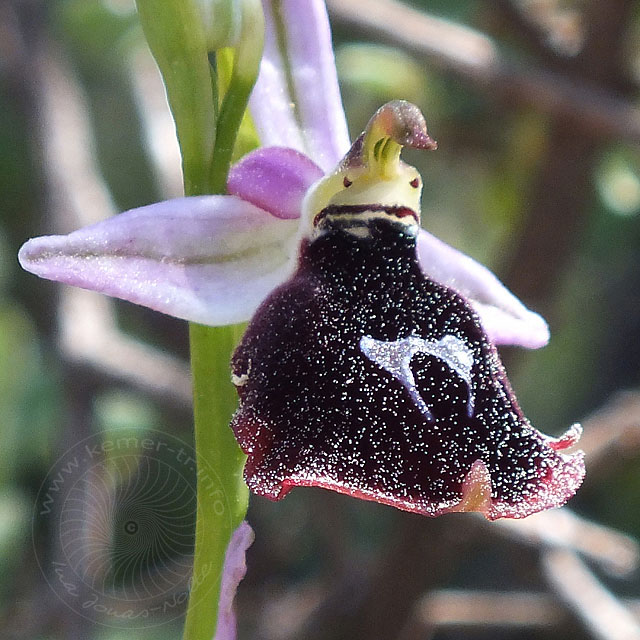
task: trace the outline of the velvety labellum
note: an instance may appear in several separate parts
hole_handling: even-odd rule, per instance
[[[458,293],[425,277],[417,262],[415,230],[390,216],[367,218],[365,234],[353,234],[337,225],[326,227],[318,236],[302,243],[297,272],[262,303],[233,358],[232,367],[241,403],[231,426],[248,458],[244,475],[252,491],[277,501],[295,486],[318,486],[428,515],[457,511],[482,511],[488,518],[519,517],[564,503],[576,490],[585,474],[581,452],[569,455],[558,452],[576,442],[580,428],[574,428],[562,438],[552,439],[536,431],[521,412],[494,347],[487,339],[472,308]]]

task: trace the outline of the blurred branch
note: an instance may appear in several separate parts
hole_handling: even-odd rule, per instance
[[[427,633],[441,627],[463,627],[548,628],[562,623],[567,618],[564,609],[548,594],[521,592],[516,593],[455,590],[434,590],[421,598],[416,605],[413,616],[406,628],[400,636],[401,640],[424,640]]]
[[[575,121],[558,116],[548,126],[546,132],[541,132],[545,151],[540,157],[523,203],[522,219],[516,236],[509,244],[510,254],[505,269],[504,281],[525,303],[543,314],[554,327],[553,304],[564,276],[581,244],[582,235],[593,194],[593,168],[597,158],[598,146],[594,133]]]
[[[556,598],[546,593],[478,591],[447,589],[441,589],[430,592],[417,602],[413,617],[401,635],[401,640],[425,640],[425,635],[436,628],[449,627],[465,628],[476,627],[531,628],[546,628],[563,624],[567,619],[566,611]],[[632,614],[634,621],[640,620],[640,601],[632,598],[617,601],[617,606],[622,606],[628,621],[628,613]],[[611,640],[623,637],[619,635],[596,636]],[[580,584],[573,584],[576,590],[580,590]],[[632,640],[636,635],[623,636]],[[632,630],[638,625],[632,621]],[[593,581],[593,576],[589,574],[589,581]],[[574,574],[575,579],[579,578],[580,574]]]
[[[546,153],[542,156],[523,210],[524,215],[505,280],[525,301],[544,313],[550,314],[558,286],[580,245],[594,191],[592,176],[606,129],[601,128],[575,105],[577,117],[567,112],[554,113],[547,131]],[[637,94],[637,87],[630,87],[624,65],[627,41],[625,37],[632,20],[635,0],[613,0],[607,3],[589,0],[583,13],[585,38],[580,53],[564,69],[576,86],[594,86],[611,106],[610,115],[619,114],[621,123],[626,121],[631,125],[625,137],[623,128],[617,132],[623,141],[637,143],[638,112],[632,105],[626,117],[624,113],[631,103],[621,96]],[[597,100],[595,93],[591,98],[585,93],[583,100]]]
[[[567,605],[577,616],[592,636],[602,640],[640,640],[640,625],[631,610],[602,585],[577,555],[571,551],[556,549],[545,554],[542,563],[549,583]]]
[[[321,597],[316,597],[306,617],[298,617],[286,634],[270,636],[282,640],[291,638],[349,640],[356,638],[396,638],[399,622],[405,620],[411,615],[413,603],[424,593],[449,578],[463,559],[466,548],[475,540],[477,521],[469,520],[464,528],[452,530],[447,519],[428,519],[412,514],[393,512],[391,516],[393,525],[389,538],[395,542],[378,555],[371,566],[345,567],[338,587]]]
[[[635,455],[640,447],[640,391],[625,391],[617,394],[603,407],[583,421],[584,434],[580,444],[587,455],[590,470],[601,465],[614,456],[624,456]]]
[[[60,345],[63,353],[74,362],[86,364],[101,373],[160,398],[171,400],[177,406],[186,409],[191,408],[191,385],[189,368],[187,364],[169,354],[130,337],[120,331],[116,325],[112,304],[100,294],[70,287],[64,287],[59,305]]]
[[[63,233],[102,220],[116,213],[110,194],[99,172],[94,154],[90,122],[82,93],[59,52],[51,49],[39,58],[40,78],[41,144],[46,175],[50,186],[51,207],[58,231]],[[126,335],[118,330],[112,301],[98,294],[66,286],[61,295],[58,313],[60,331],[59,340],[62,352],[73,361],[88,364],[96,370],[161,397],[170,398],[180,406],[191,407],[190,376],[188,366],[176,358]]]
[[[159,191],[165,199],[183,196],[183,180],[181,168],[182,162],[174,123],[167,102],[165,88],[158,69],[147,47],[135,50],[128,60],[129,74],[147,147],[154,165]]]
[[[597,563],[606,571],[617,576],[627,575],[637,568],[640,555],[638,544],[633,538],[611,528],[597,524],[579,516],[566,507],[559,509],[541,512],[520,520],[503,519],[486,525],[497,532],[524,543],[538,546],[565,549],[579,552]]]
[[[625,91],[638,94],[638,86],[630,81],[625,64],[629,51],[625,36],[633,23],[634,16],[637,12],[637,0],[608,0],[605,4],[600,0],[590,0],[585,3],[584,16],[585,38],[584,46],[576,58],[576,62],[583,77],[593,79],[597,82],[606,83],[608,87],[621,92]]]
[[[499,10],[501,15],[508,21],[513,28],[514,32],[528,43],[534,52],[540,55],[542,58],[554,60],[558,58],[558,54],[548,43],[548,34],[544,28],[536,21],[532,18],[522,4],[516,0],[497,0],[496,6]]]
[[[505,59],[494,42],[487,36],[473,29],[431,16],[393,0],[328,0],[327,4],[334,19],[371,37],[402,47],[459,76],[506,102],[518,102],[555,116],[562,116],[593,136],[608,136],[640,144],[640,111],[632,101],[614,96],[599,86],[565,74],[512,64]]]
[[[584,40],[584,35],[577,17],[577,11],[568,9],[557,2],[538,3],[524,2],[516,0],[497,0],[496,6],[501,15],[512,28],[514,33],[528,43],[530,49],[540,57],[549,66],[558,68],[572,65],[573,55],[577,53]],[[566,20],[569,11],[576,14],[573,20]],[[532,5],[539,10],[533,16]],[[572,28],[567,29],[567,23],[571,24]],[[560,16],[564,13],[564,20]]]
[[[40,133],[42,156],[49,188],[48,192],[56,231],[60,233],[70,233],[80,224],[92,224],[107,218],[116,213],[113,201],[96,165],[90,121],[84,97],[61,53],[52,43],[37,58],[39,77],[39,105],[41,129]]]

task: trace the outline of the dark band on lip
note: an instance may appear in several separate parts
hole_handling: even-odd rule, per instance
[[[408,207],[394,205],[394,206],[375,204],[365,204],[363,205],[331,205],[321,210],[315,217],[313,221],[313,226],[316,227],[326,216],[355,215],[368,212],[383,212],[397,218],[403,218],[409,216],[413,217],[417,225],[419,222],[417,213]]]

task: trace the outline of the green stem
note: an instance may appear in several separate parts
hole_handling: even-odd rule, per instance
[[[194,392],[195,445],[198,471],[197,482],[197,515],[192,586],[184,632],[184,640],[212,640],[216,630],[220,583],[226,550],[232,534],[245,516],[248,503],[248,491],[242,476],[245,459],[228,425],[237,403],[235,390],[230,380],[229,362],[233,350],[244,328],[240,326],[214,328],[190,323],[191,362]]]
[[[248,493],[242,474],[246,458],[237,444],[229,425],[237,404],[236,393],[230,380],[229,364],[233,350],[242,333],[242,327],[208,327],[191,323],[190,340],[194,403],[195,444],[197,463],[197,512],[193,576],[183,638],[187,640],[212,640],[216,631],[221,579],[227,547],[234,531],[247,513]],[[259,68],[262,51],[263,16],[260,0],[243,0],[241,37],[236,48],[231,79],[216,122],[216,134],[208,186],[210,194],[226,193],[226,183],[235,142]],[[189,182],[185,172],[185,185]]]
[[[208,8],[218,13],[214,16],[202,11],[201,0],[136,0],[140,19],[149,45],[163,76],[182,154],[185,195],[224,194],[233,150],[253,86],[257,77],[263,48],[264,21],[261,0],[208,0]],[[229,361],[241,332],[238,327],[215,328],[190,324],[190,336],[194,405],[195,443],[197,471],[197,511],[193,576],[183,640],[212,640],[216,631],[220,585],[227,547],[233,533],[247,513],[248,491],[242,477],[245,458],[228,426],[237,403],[235,390],[230,381]],[[212,66],[210,62],[221,49],[209,50],[234,44],[225,42],[214,43],[210,37],[210,24],[204,24],[203,19],[215,18],[218,32],[226,33],[225,22],[240,2],[241,24],[239,38],[225,64],[225,81],[221,80],[220,65]],[[218,113],[218,95],[225,96]],[[245,145],[254,138],[250,135],[243,135]]]

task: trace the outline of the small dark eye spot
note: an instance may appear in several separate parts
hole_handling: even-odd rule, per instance
[[[420,181],[418,177],[417,177],[410,181],[410,186],[414,188],[418,188],[420,184]]]
[[[343,184],[345,188],[347,188],[352,185],[352,181],[347,177],[345,176],[343,180]]]

